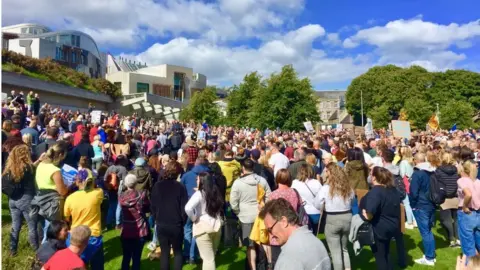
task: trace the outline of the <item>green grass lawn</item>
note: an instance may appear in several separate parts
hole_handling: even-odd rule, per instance
[[[409,265],[408,269],[455,269],[456,258],[462,251],[458,248],[454,249],[448,247],[448,243],[444,236],[444,230],[440,228],[439,221],[434,229],[437,251],[437,262],[434,268],[432,267],[414,265],[413,260],[419,258],[423,255],[422,250],[421,239],[418,230],[408,230],[404,238],[407,251],[407,260]],[[2,195],[2,269],[8,269],[23,270],[30,269],[31,261],[35,254],[30,248],[26,238],[27,234],[27,229],[25,224],[22,228],[18,251],[18,255],[14,257],[9,257],[9,236],[11,225],[11,219],[6,198]],[[105,270],[116,270],[120,269],[122,257],[122,253],[119,235],[119,231],[111,230],[104,234],[104,243],[105,265]],[[244,270],[245,253],[244,249],[236,248],[222,250],[221,254],[217,259],[217,269],[230,270]],[[375,265],[372,253],[369,248],[365,248],[358,256],[354,256],[352,251],[350,252],[352,263],[352,269],[375,269]],[[148,252],[145,247],[142,258],[142,269],[159,269],[159,261],[150,261],[147,257]],[[396,249],[395,242],[391,243],[391,254],[396,263]],[[189,270],[194,269],[201,269],[201,265],[195,266],[186,265],[183,269]],[[314,256],[314,254],[306,254],[306,256]]]

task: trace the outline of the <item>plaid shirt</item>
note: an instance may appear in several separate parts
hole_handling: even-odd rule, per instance
[[[136,239],[148,236],[148,226],[145,213],[148,211],[150,204],[145,192],[141,192],[134,190],[128,190],[119,196],[123,219],[121,237],[129,239]]]
[[[196,147],[192,146],[190,146],[186,149],[187,155],[188,153],[188,158],[187,163],[190,164],[195,164],[196,160],[198,156],[199,151]]]

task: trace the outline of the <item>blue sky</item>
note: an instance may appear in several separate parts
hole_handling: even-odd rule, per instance
[[[148,0],[111,0],[107,1],[89,0],[80,1],[48,0],[41,1],[25,0],[3,1],[3,25],[30,22],[42,23],[54,29],[76,29],[90,34],[97,42],[101,49],[114,55],[153,65],[165,63],[187,66],[207,76],[209,83],[224,86],[239,83],[246,73],[256,71],[265,76],[279,71],[284,64],[293,64],[300,76],[309,78],[316,89],[321,90],[346,88],[352,79],[376,65],[395,64],[401,66],[420,65],[432,71],[461,68],[480,72],[480,1],[476,0],[391,0],[387,1],[369,0],[214,0],[205,1],[171,0],[154,1]]]

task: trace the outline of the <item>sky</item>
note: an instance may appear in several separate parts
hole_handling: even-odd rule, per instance
[[[170,64],[191,67],[196,72],[207,75],[209,85],[228,86],[240,83],[246,74],[255,71],[266,77],[281,70],[282,65],[292,64],[301,77],[308,77],[316,90],[346,89],[352,79],[374,66],[392,64],[405,67],[418,64],[431,71],[443,71],[449,69],[466,69],[480,72],[480,1],[476,0],[310,0],[122,0],[16,0],[2,2],[2,26],[30,22],[43,24],[54,30],[67,29],[82,31],[92,36],[102,51],[149,65]]]

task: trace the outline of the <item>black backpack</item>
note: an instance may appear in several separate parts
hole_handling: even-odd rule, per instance
[[[18,199],[22,197],[24,193],[24,185],[23,181],[15,182],[12,178],[11,180],[10,173],[6,175],[2,176],[2,193],[6,195],[11,199],[15,199],[14,200]]]
[[[447,198],[446,186],[444,182],[439,180],[435,172],[431,172],[433,173],[429,173],[430,179],[429,183],[430,183],[429,191],[428,194],[428,198],[436,205],[440,205],[444,203],[446,198]]]
[[[399,175],[394,175],[394,184],[397,190],[400,194],[400,199],[403,201],[406,197],[406,189],[405,185],[403,181],[403,178]]]
[[[179,133],[175,133],[171,138],[171,144],[173,149],[179,149],[181,147],[182,143],[182,137]]]

